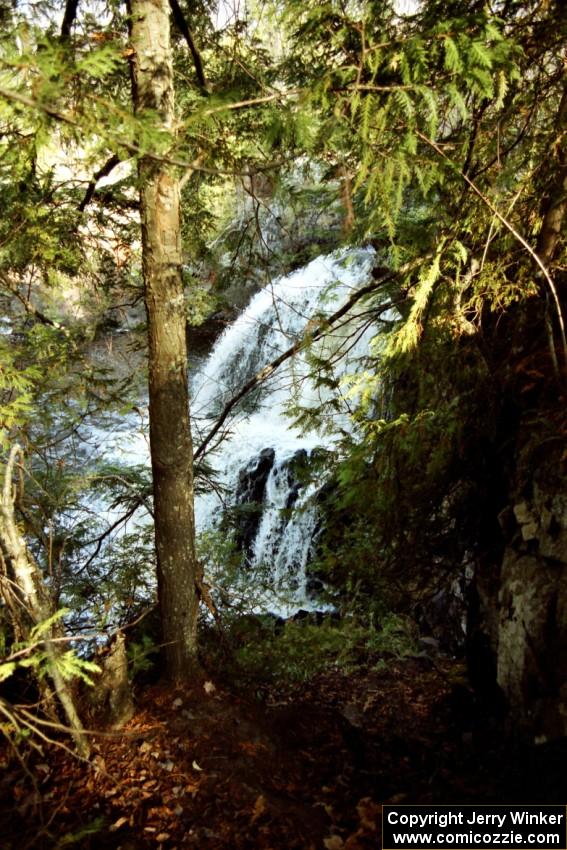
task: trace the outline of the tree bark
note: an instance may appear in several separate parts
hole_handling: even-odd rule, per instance
[[[557,135],[553,151],[556,167],[552,189],[543,211],[543,219],[537,245],[537,252],[544,264],[549,267],[554,257],[561,235],[567,212],[567,144],[565,137],[567,126],[567,85],[566,83],[558,110],[556,122]]]
[[[156,547],[158,567],[158,590],[168,675],[175,680],[185,679],[195,671],[197,664],[197,645],[196,634],[198,603],[196,584],[197,575],[193,501],[193,458],[189,414],[185,312],[182,273],[179,183],[172,167],[148,157],[140,159],[139,172],[144,284],[148,327],[150,444],[153,475]],[[134,107],[138,115],[149,109],[157,116],[159,130],[174,133],[174,96],[168,0],[130,0]]]

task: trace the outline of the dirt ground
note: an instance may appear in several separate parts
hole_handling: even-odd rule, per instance
[[[452,660],[423,658],[387,661],[376,669],[347,674],[332,669],[301,685],[271,688],[262,702],[205,678],[186,688],[173,690],[162,683],[138,693],[136,714],[120,733],[95,738],[95,757],[89,766],[50,744],[29,758],[25,767],[6,752],[0,782],[0,846],[2,850],[52,850],[71,846],[87,850],[181,850],[242,850],[250,848],[304,850],[363,850],[380,847],[381,803],[564,802],[567,796],[566,748],[563,741],[537,748],[506,743],[500,724],[475,700],[464,682],[462,667]]]

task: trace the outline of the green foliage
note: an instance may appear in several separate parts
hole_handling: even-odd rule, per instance
[[[531,328],[546,325],[545,299],[532,263],[480,195],[499,209],[536,249],[546,206],[553,201],[562,156],[564,84],[562,41],[565,19],[559,4],[504,4],[499,18],[478,4],[422,2],[411,16],[400,16],[394,3],[285,0],[283,4],[254,4],[262,25],[252,14],[216,31],[204,6],[193,10],[191,25],[204,59],[208,86],[197,86],[183,46],[174,56],[179,110],[175,136],[161,131],[152,112],[134,116],[130,101],[127,32],[122,11],[110,5],[108,26],[97,23],[95,10],[85,11],[69,45],[61,44],[40,3],[35,14],[15,7],[0,37],[0,295],[12,329],[0,339],[0,451],[18,434],[29,447],[29,474],[20,504],[23,529],[56,597],[73,606],[74,622],[107,625],[122,621],[153,596],[151,526],[136,526],[117,542],[87,500],[95,494],[128,519],[152,498],[148,470],[96,464],[82,441],[82,426],[100,420],[104,411],[131,403],[128,385],[90,367],[83,353],[105,308],[140,296],[140,261],[134,249],[136,162],[147,150],[184,164],[183,238],[187,259],[187,315],[197,325],[218,303],[210,290],[249,290],[277,272],[285,272],[344,239],[375,246],[378,262],[392,270],[412,266],[384,291],[365,300],[359,319],[348,320],[353,339],[389,298],[397,311],[379,325],[388,337],[341,387],[331,376],[332,343],[320,342],[307,356],[329,403],[319,410],[295,411],[302,426],[327,421],[350,406],[354,428],[325,462],[332,466],[317,566],[362,608],[375,608],[377,596],[399,600],[406,585],[431,584],[439,572],[453,570],[478,531],[467,510],[473,496],[481,502],[495,482],[489,471],[502,407],[522,409],[531,389],[511,390],[526,327],[533,354],[550,373],[549,346]],[[239,584],[240,557],[223,529],[200,540],[201,558],[219,580],[213,592],[221,608],[244,610],[252,577]],[[275,651],[277,667],[305,668],[300,635],[320,645],[320,658],[342,657],[337,635],[347,645],[345,664],[371,639],[351,623],[312,632],[291,626]],[[112,154],[119,154],[120,179],[80,210],[88,183]],[[564,292],[565,246],[560,237],[551,272]],[[69,676],[89,673],[62,655]],[[25,651],[17,663],[44,664],[39,655]],[[144,665],[150,650],[142,644],[133,663]],[[260,601],[268,574],[254,576]],[[13,675],[15,661],[5,660],[0,676]],[[81,321],[71,322],[74,296]],[[203,468],[199,486],[212,486]]]
[[[494,99],[493,111],[503,106],[503,90],[518,76],[517,63],[520,53],[516,45],[504,35],[501,21],[486,14],[452,15],[451,9],[432,25],[426,7],[406,23],[399,20],[389,2],[377,10],[374,4],[364,4],[341,11],[321,2],[305,6],[292,1],[285,6],[284,16],[297,46],[293,83],[313,79],[311,94],[296,107],[329,114],[329,121],[322,121],[317,143],[331,156],[348,161],[355,176],[355,203],[360,198],[363,223],[375,230],[384,230],[395,251],[400,251],[398,225],[406,211],[409,193],[414,197],[421,184],[426,195],[434,184],[440,188],[448,178],[447,165],[422,143],[422,135],[453,142],[466,127],[455,121],[455,106],[464,122],[476,101]],[[498,79],[498,92],[495,97],[493,77]],[[360,237],[369,232],[359,229]]]
[[[156,661],[156,657],[161,650],[150,635],[144,634],[139,642],[133,641],[128,643],[127,654],[130,679],[134,680],[141,673],[150,671],[153,667]]]
[[[416,654],[415,631],[410,622],[404,618],[389,613],[379,625],[365,623],[353,616],[336,621],[329,616],[317,625],[309,619],[288,622],[279,630],[276,623],[259,623],[260,628],[243,633],[237,620],[234,627],[240,643],[245,643],[237,647],[235,658],[242,676],[257,681],[303,681],[326,669],[336,669],[350,671],[392,657],[399,658]]]
[[[195,326],[199,326],[205,321],[207,317],[213,313],[218,300],[215,295],[208,286],[202,283],[190,276],[186,276],[184,282],[187,288],[186,293],[186,298],[187,320],[190,325]]]
[[[89,823],[78,829],[72,832],[68,832],[59,838],[55,846],[55,850],[59,850],[63,848],[80,845],[86,839],[100,834],[103,830],[106,824],[104,816],[100,816],[95,818]]]
[[[17,363],[16,354],[3,339],[0,339],[0,450],[6,451],[9,447],[16,430],[23,428],[29,418],[33,408],[33,399],[32,388],[39,377],[39,371],[36,366],[30,365],[22,369]]]
[[[362,610],[374,607],[376,600],[395,608],[435,588],[458,567],[463,552],[477,533],[484,511],[470,507],[477,501],[487,507],[489,503],[485,494],[490,474],[490,443],[496,432],[498,403],[489,372],[474,338],[463,333],[451,318],[442,321],[433,317],[439,303],[446,304],[442,293],[431,301],[433,281],[439,281],[439,263],[426,262],[416,284],[418,309],[412,307],[401,338],[399,329],[390,335],[390,347],[380,352],[379,369],[353,376],[349,393],[357,430],[343,442],[343,460],[334,463],[322,508],[324,521],[314,568],[323,573],[337,590],[337,600],[356,597]],[[426,304],[429,312],[427,324],[421,317]]]
[[[382,262],[396,269],[414,260],[417,268],[403,272],[390,292],[398,311],[389,333],[361,370],[344,380],[356,430],[342,441],[323,508],[325,518],[316,565],[339,588],[338,597],[357,594],[363,608],[379,597],[393,605],[439,587],[445,576],[456,575],[465,552],[493,538],[504,447],[497,448],[503,407],[525,405],[523,397],[513,394],[507,362],[514,359],[509,336],[513,335],[518,353],[525,344],[520,327],[529,327],[533,346],[552,372],[550,348],[546,354],[542,290],[536,279],[532,260],[487,206],[493,203],[535,247],[543,207],[537,171],[558,174],[547,158],[544,135],[551,146],[563,102],[562,73],[553,50],[555,28],[566,22],[561,11],[531,7],[527,14],[508,8],[506,21],[450,3],[442,12],[432,3],[423,3],[415,15],[399,21],[389,4],[343,8],[318,3],[302,12],[293,5],[295,36],[306,54],[300,73],[307,74],[319,54],[318,78],[327,80],[313,91],[312,103],[333,113],[342,130],[323,142],[329,157],[348,150],[359,238],[371,238]],[[340,86],[335,83],[337,64],[345,72]],[[532,41],[532,25],[539,32],[537,49]],[[312,47],[305,49],[305,32],[310,31]],[[541,100],[547,90],[553,90],[552,100]],[[379,310],[383,293],[371,303]],[[562,243],[555,262],[566,254]],[[463,174],[476,184],[473,193]],[[557,281],[565,276],[556,265]]]
[[[40,680],[53,674],[54,666],[66,682],[77,678],[90,686],[95,686],[90,674],[100,672],[98,665],[78,656],[73,649],[62,652],[58,649],[55,653],[45,644],[53,640],[53,628],[69,613],[67,609],[60,609],[53,616],[32,628],[28,637],[24,642],[11,645],[11,654],[0,662],[0,683],[9,678],[19,669],[30,670]],[[58,637],[52,647],[62,640]]]
[[[443,245],[442,241],[437,254],[429,266],[425,264],[420,271],[414,294],[413,301],[409,315],[396,333],[390,336],[387,353],[388,356],[394,356],[399,353],[406,354],[412,351],[417,345],[423,331],[423,318],[434,287],[440,277],[440,262]]]
[[[228,624],[242,616],[247,616],[254,612],[265,611],[267,607],[267,599],[272,606],[276,597],[282,606],[289,602],[290,592],[288,588],[274,588],[272,569],[271,564],[258,564],[251,568],[235,542],[238,534],[237,526],[239,511],[228,512],[220,526],[200,532],[196,540],[197,556],[203,567],[206,582],[210,584],[212,598],[223,621]]]
[[[78,679],[90,686],[94,688],[95,684],[90,675],[92,673],[99,673],[100,669],[98,665],[85,659],[78,657],[73,649],[56,656],[56,666],[58,671],[66,682],[74,679]],[[43,676],[52,672],[52,668],[51,663],[46,661],[42,669],[41,665],[39,669],[40,678]]]

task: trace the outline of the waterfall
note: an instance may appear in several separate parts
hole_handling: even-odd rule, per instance
[[[316,500],[325,478],[312,476],[313,460],[333,452],[338,433],[351,430],[347,399],[337,381],[348,374],[360,372],[377,329],[368,318],[344,318],[329,334],[285,363],[259,388],[250,393],[235,410],[219,446],[206,457],[206,464],[215,470],[214,486],[198,492],[195,507],[197,533],[218,532],[223,541],[227,537],[226,516],[234,514],[234,544],[241,555],[239,590],[258,599],[254,583],[258,574],[268,579],[269,591],[261,594],[260,606],[284,616],[300,608],[322,607],[315,593],[322,583],[308,572],[320,523]],[[191,365],[191,415],[196,446],[213,425],[226,404],[252,376],[304,336],[307,326],[333,313],[355,290],[367,282],[375,259],[371,249],[349,249],[315,259],[305,267],[277,279],[255,295],[236,321],[221,334],[207,358]],[[131,465],[150,465],[146,405],[143,400],[131,414],[108,417],[87,429],[81,448],[93,458]],[[107,543],[118,542],[124,533],[142,533],[150,518],[146,510],[138,509],[125,524],[118,524],[123,508],[114,506],[110,500],[95,493],[83,499],[83,506],[69,512],[68,523],[78,523],[87,515],[98,517],[102,525],[112,530],[99,554],[104,560]],[[289,414],[293,407],[318,409],[324,401],[333,400],[328,428],[306,430],[295,426]],[[310,377],[314,360],[330,363],[335,385],[317,385]]]
[[[310,582],[307,567],[318,525],[317,509],[313,499],[322,482],[309,481],[303,474],[316,450],[332,450],[336,432],[350,427],[346,406],[340,411],[340,393],[323,389],[310,380],[310,356],[332,363],[335,379],[356,370],[377,330],[371,326],[354,327],[349,321],[314,345],[311,350],[297,355],[241,403],[218,450],[207,460],[216,468],[218,488],[196,498],[196,522],[198,530],[218,528],[225,508],[223,498],[230,507],[256,505],[258,510],[245,511],[236,538],[249,571],[262,566],[269,571],[274,594],[267,604],[279,612],[318,604],[309,596]],[[317,258],[303,268],[278,279],[254,296],[246,309],[220,337],[202,368],[193,376],[191,392],[192,415],[197,432],[205,434],[225,405],[250,378],[304,335],[309,322],[334,312],[353,290],[367,282],[374,259],[371,249],[353,249]],[[306,408],[318,408],[332,393],[336,411],[331,429],[304,433],[291,423],[289,412],[293,404]],[[285,589],[287,602],[277,596]]]

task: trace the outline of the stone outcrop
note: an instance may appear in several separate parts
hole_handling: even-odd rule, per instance
[[[516,529],[515,536],[504,552],[498,600],[499,614],[497,662],[497,680],[508,700],[511,720],[520,729],[526,730],[538,740],[567,735],[567,482],[563,493],[546,492],[546,487],[534,481],[531,498],[524,499],[513,506]]]
[[[567,735],[567,481],[564,474],[565,458],[560,439],[551,440],[546,446],[532,437],[516,455],[516,480],[510,491],[510,504],[499,516],[506,543],[500,567],[493,565],[492,593],[485,593],[482,603],[486,632],[495,652],[497,682],[507,700],[510,728],[538,742]]]

